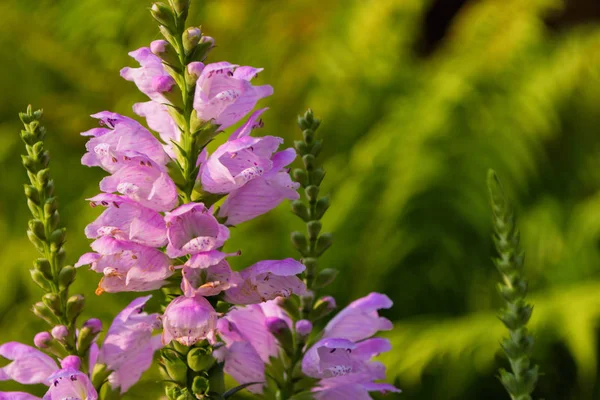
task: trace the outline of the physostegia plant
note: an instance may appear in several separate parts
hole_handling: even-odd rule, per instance
[[[20,116],[25,126],[22,136],[28,153],[22,160],[31,182],[25,189],[32,215],[28,235],[43,257],[35,261],[31,277],[46,292],[42,302],[34,304],[34,312],[51,324],[50,332],[41,332],[33,339],[37,348],[14,342],[1,345],[0,354],[13,362],[0,370],[0,378],[25,384],[42,383],[50,386],[44,399],[120,399],[158,358],[165,390],[148,398],[189,399],[228,399],[243,389],[265,399],[370,400],[369,392],[393,392],[399,389],[381,382],[385,377],[385,366],[371,359],[390,348],[389,340],[373,337],[380,331],[392,329],[392,323],[377,313],[393,304],[384,294],[373,293],[348,305],[319,329],[322,320],[335,311],[337,302],[323,291],[335,279],[336,271],[318,266],[318,259],[332,243],[331,234],[321,234],[321,218],[329,207],[329,199],[319,194],[325,173],[316,162],[323,142],[317,136],[318,121],[309,110],[298,122],[304,136],[291,148],[280,150],[284,140],[275,136],[255,136],[253,131],[264,126],[260,117],[267,109],[253,111],[259,100],[273,94],[272,86],[252,84],[261,69],[224,62],[204,63],[215,42],[198,28],[186,26],[190,0],[171,0],[150,7],[164,39],[129,53],[141,66],[121,69],[121,77],[134,83],[150,100],[133,106],[133,110],[159,138],[134,119],[107,111],[92,115],[101,125],[82,134],[89,137],[82,164],[103,169],[109,174],[99,182],[100,193],[88,200],[92,206],[105,209],[85,230],[93,251],[82,255],[74,267],[64,265],[64,229],[60,228],[48,167],[49,157],[43,146],[44,131],[39,122],[42,113],[29,110]],[[300,254],[299,259],[260,260],[240,271],[233,271],[227,261],[244,249],[228,249],[229,228],[246,222],[270,211],[286,199],[293,200],[292,211],[306,223],[306,233],[294,232],[291,239]],[[77,318],[83,307],[83,296],[67,294],[77,267],[87,266],[102,275],[95,293],[154,292],[163,304],[159,313],[147,313],[142,310],[151,295],[138,298],[117,315],[100,344],[101,321],[92,318],[77,327]],[[229,135],[227,140],[210,154],[206,147],[217,135]],[[0,393],[0,399],[37,399],[32,394]],[[291,179],[288,167],[300,153],[304,168],[295,169]],[[224,375],[229,375],[237,384],[227,388]]]

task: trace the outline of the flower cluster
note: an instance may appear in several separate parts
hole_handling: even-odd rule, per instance
[[[153,331],[159,326],[158,314],[148,314],[142,311],[150,296],[135,300],[116,316],[100,348],[95,339],[102,329],[102,323],[96,319],[91,319],[85,322],[76,339],[78,352],[87,356],[66,355],[60,351],[69,339],[67,327],[58,325],[49,332],[39,332],[33,340],[38,349],[15,341],[0,345],[0,355],[13,362],[0,369],[0,380],[13,380],[22,384],[45,384],[49,388],[43,400],[61,400],[70,399],[93,400],[98,399],[97,385],[107,378],[113,389],[123,393],[139,380],[143,372],[151,366],[154,351],[162,346],[159,335],[153,335]],[[0,398],[28,400],[39,399],[35,396],[19,392],[0,393]],[[48,352],[60,358],[60,365],[51,357],[42,351]]]

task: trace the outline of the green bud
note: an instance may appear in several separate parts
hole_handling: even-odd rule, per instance
[[[332,234],[330,233],[325,233],[318,238],[317,241],[315,251],[316,249],[316,255],[319,256],[323,254],[332,244]]]
[[[29,220],[28,227],[29,225],[29,230],[41,241],[45,240],[45,228],[42,222],[36,219],[31,219],[33,220]]]
[[[336,309],[336,304],[333,298],[329,297],[325,297],[316,301],[309,315],[309,320],[313,322],[324,317],[328,315]]]
[[[305,189],[305,193],[310,202],[312,203],[316,202],[319,194],[319,187],[314,185],[310,185]]]
[[[58,316],[62,314],[61,309],[61,301],[60,296],[54,293],[46,293],[42,298],[43,303],[53,312],[53,314]]]
[[[50,215],[57,211],[58,207],[57,200],[53,197],[49,197],[44,204],[44,212],[46,215]]]
[[[33,309],[34,314],[40,318],[44,319],[47,322],[52,325],[56,322],[56,318],[55,316],[49,308],[42,302],[38,302],[33,305]]]
[[[311,221],[307,223],[307,229],[309,238],[311,241],[317,239],[322,227],[322,225],[320,221]]]
[[[48,168],[40,170],[36,175],[36,178],[40,185],[45,188],[50,180],[50,172]]]
[[[202,37],[202,33],[200,29],[196,27],[190,27],[184,31],[183,36],[183,43],[186,56],[194,51],[196,47],[199,43]]]
[[[34,232],[28,229],[27,234],[27,235],[30,241],[36,248],[39,252],[43,253],[45,250],[44,246],[44,242],[38,238]]]
[[[297,119],[297,123],[301,130],[305,130],[310,128],[311,127],[311,123],[306,120],[303,116],[298,116]]]
[[[314,284],[314,288],[321,288],[325,287],[334,282],[339,272],[339,270],[328,268],[321,270],[317,275]]]
[[[318,261],[316,258],[312,257],[307,257],[302,260],[302,262],[305,266],[308,274],[313,276],[315,272],[317,267]]]
[[[154,18],[160,25],[164,26],[170,30],[173,31],[175,27],[175,17],[171,9],[165,4],[157,2],[153,4],[150,10],[151,13]]]
[[[152,42],[150,49],[152,53],[160,58],[166,63],[172,66],[178,66],[180,61],[177,52],[169,42],[161,40]]]
[[[323,216],[329,207],[330,205],[330,200],[328,196],[326,196],[321,198],[316,202],[315,209],[316,213],[313,217],[316,219],[320,220]]]
[[[105,382],[108,377],[113,371],[109,370],[105,364],[96,364],[93,369],[91,376],[92,383],[94,387],[99,387]]]
[[[39,165],[43,168],[47,168],[49,164],[50,158],[48,151],[44,151],[38,155],[36,156],[37,160],[36,160],[38,164]],[[42,142],[37,142],[40,143],[44,143]]]
[[[297,301],[297,299],[294,295],[290,297],[283,298],[283,299],[280,303],[280,307],[288,313],[294,320],[299,319],[300,319],[300,306]]]
[[[26,197],[32,201],[37,204],[39,204],[40,200],[39,193],[37,189],[32,185],[24,185],[24,190]]]
[[[46,214],[49,215],[46,219],[46,223],[49,227],[50,229],[55,230],[60,222],[60,217],[58,211],[55,211],[51,214]]]
[[[66,314],[68,321],[75,321],[76,319],[82,311],[84,306],[85,300],[83,296],[79,294],[71,296],[67,301],[66,306]]]
[[[304,155],[308,153],[309,151],[309,150],[305,142],[297,140],[298,141],[294,141],[294,146],[300,155]]]
[[[208,54],[215,46],[215,42],[213,38],[208,36],[203,36],[200,40],[194,51],[189,56],[189,61],[198,61],[202,62],[207,58]]]
[[[187,381],[187,365],[171,350],[166,348],[161,351],[162,359],[162,363],[168,375],[172,380],[180,383],[185,385]]]
[[[307,171],[312,171],[314,167],[315,157],[311,154],[306,154],[302,156],[303,162]]]
[[[194,133],[194,138],[197,148],[201,148],[205,146],[216,137],[219,133],[218,129],[219,125],[212,124],[212,123],[208,124],[204,123],[201,129],[200,129]],[[195,116],[195,113],[191,114]]]
[[[84,354],[91,345],[97,336],[98,336],[99,332],[95,332],[88,326],[84,326],[79,330],[79,334],[77,336],[77,349],[80,354]]]
[[[74,267],[72,266],[67,266],[61,269],[58,277],[58,281],[59,289],[62,291],[66,290],[71,284],[74,280],[75,279],[76,271]]]
[[[315,185],[319,186],[322,182],[324,177],[325,177],[325,173],[323,169],[321,168],[315,168],[310,174],[311,182]]]
[[[60,266],[64,265],[66,254],[65,250],[62,248],[58,250],[58,251],[56,254],[57,265]]]
[[[172,0],[172,3],[176,12],[180,15],[184,13],[185,12],[187,12],[190,6],[190,0]]]
[[[187,355],[187,363],[190,368],[196,372],[206,371],[210,369],[214,364],[216,360],[215,359],[205,348],[193,348]]]
[[[21,156],[22,160],[22,164],[26,169],[26,170],[30,172],[35,173],[37,169],[37,163],[31,158],[27,156],[23,155]]]
[[[300,232],[296,231],[293,231],[291,235],[291,240],[293,244],[301,253],[306,252],[308,243],[306,238],[305,235]]]
[[[307,185],[308,183],[308,176],[307,174],[304,170],[297,168],[292,171],[292,176],[296,182],[300,183],[303,187]]]
[[[21,137],[23,141],[25,144],[30,146],[34,144],[38,139],[36,135],[34,133],[28,132],[24,130],[21,130]]]
[[[31,269],[30,272],[32,280],[45,291],[49,291],[52,289],[51,285],[49,281],[44,275],[43,273],[38,270],[34,269]]]
[[[314,131],[311,129],[306,129],[304,130],[303,131],[303,137],[305,142],[310,145],[312,143],[313,139]]]
[[[49,242],[57,248],[61,247],[64,244],[65,240],[66,232],[66,228],[59,228],[52,232],[49,239]]]
[[[306,222],[310,221],[311,217],[308,209],[304,203],[300,200],[296,200],[292,202],[292,212],[302,219],[302,220]]]
[[[34,203],[32,200],[28,199],[27,200],[27,205],[32,215],[36,218],[40,217],[40,214],[38,204]]]
[[[197,376],[193,378],[192,387],[192,392],[196,395],[202,395],[206,394],[209,390],[210,389],[209,380],[206,378],[202,376]]]
[[[320,154],[322,147],[322,141],[320,140],[316,140],[313,144],[310,153],[311,154],[316,157]]]
[[[39,258],[35,260],[33,264],[35,269],[41,272],[46,279],[53,279],[52,268],[50,263],[47,259],[43,258]]]

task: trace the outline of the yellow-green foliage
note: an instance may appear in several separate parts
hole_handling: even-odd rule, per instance
[[[500,301],[494,287],[498,275],[492,263],[491,225],[484,178],[488,167],[497,170],[517,208],[534,308],[531,328],[538,343],[533,358],[542,371],[536,399],[590,399],[599,396],[597,325],[600,315],[600,78],[600,26],[592,24],[551,32],[543,19],[563,9],[560,0],[470,0],[453,20],[445,38],[429,58],[417,56],[414,51],[428,3],[420,0],[195,0],[191,20],[202,25],[205,33],[216,38],[218,46],[209,60],[265,67],[258,81],[274,85],[275,95],[261,104],[269,106],[264,131],[291,140],[297,133],[294,116],[310,105],[324,122],[319,130],[326,141],[323,156],[328,173],[322,188],[332,191],[332,206],[323,222],[324,229],[334,232],[336,242],[321,264],[343,270],[333,290],[341,305],[372,290],[387,292],[397,304],[388,315],[396,321],[396,329],[388,334],[396,347],[383,357],[391,377],[404,391],[401,399],[507,399],[494,371],[505,363],[498,350],[505,329],[495,316]],[[27,212],[21,188],[25,178],[18,159],[21,151],[17,113],[29,103],[44,108],[54,176],[68,233],[69,263],[88,248],[82,229],[96,214],[83,199],[95,195],[102,172],[78,165],[85,141],[77,134],[94,126],[88,114],[107,109],[131,115],[131,104],[145,98],[117,74],[121,66],[133,65],[126,53],[159,37],[146,9],[150,2],[138,0],[9,0],[0,3],[0,251],[3,271],[0,283],[0,339],[28,341],[44,326],[30,315],[27,308],[39,294],[27,272],[33,252],[25,236]],[[264,258],[294,256],[287,234],[301,226],[285,204],[272,213],[235,229],[229,249],[245,251],[235,262],[238,268]],[[98,275],[82,270],[73,290],[88,294],[87,316],[100,316],[106,323],[133,295],[92,295]],[[153,373],[126,398],[147,399],[156,377]],[[1,389],[15,389],[17,385],[2,384]]]

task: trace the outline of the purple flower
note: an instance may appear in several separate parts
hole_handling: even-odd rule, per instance
[[[93,334],[96,334],[102,331],[102,323],[99,319],[95,318],[91,318],[84,322],[83,327],[84,328],[89,328]]]
[[[165,170],[156,164],[142,157],[127,158],[124,166],[109,176],[103,178],[100,184],[100,190],[106,193],[110,193],[117,192],[126,196],[146,207],[158,211],[167,211],[173,209],[178,203],[178,198],[177,189],[173,181]]]
[[[239,253],[227,254],[214,250],[204,253],[200,253],[193,256],[183,265],[181,289],[186,297],[194,297],[195,295],[208,296],[213,296],[236,285],[237,281],[236,276],[231,269],[225,258],[229,256],[239,255]]]
[[[50,343],[53,339],[49,332],[44,331],[37,334],[36,334],[34,338],[34,342],[35,346],[41,349],[47,349]]]
[[[113,388],[121,387],[121,393],[125,392],[139,380],[143,372],[151,366],[153,354],[158,349],[162,347],[160,336],[152,336],[153,330],[160,325],[158,314],[148,314],[142,311],[144,306],[151,296],[147,296],[136,299],[117,315],[109,329],[99,354],[99,361],[107,365],[108,369],[114,372],[108,377]]]
[[[139,157],[144,160],[148,159],[160,165],[165,165],[169,159],[160,142],[146,129],[135,120],[110,112],[101,112],[91,116],[99,119],[104,127],[98,128],[82,133],[83,136],[93,136],[86,144],[87,151],[82,158],[82,164],[88,166],[98,166],[112,173],[127,165],[127,159]]]
[[[279,349],[277,341],[268,328],[268,321],[275,318],[278,322],[285,321],[290,326],[291,322],[286,314],[281,310],[276,301],[272,300],[264,303],[242,307],[237,307],[229,311],[227,315],[218,321],[218,333],[226,345],[216,350],[214,356],[224,363],[224,371],[231,376],[240,384],[265,381],[265,364],[270,363],[270,358],[278,355]],[[262,385],[251,385],[248,390],[255,393],[262,393]]]
[[[232,191],[227,197],[220,209],[218,216],[223,218],[227,218],[226,225],[236,225],[254,218],[271,210],[281,203],[284,199],[295,200],[299,198],[297,191],[299,187],[299,183],[292,181],[287,170],[283,168],[295,159],[296,155],[295,151],[290,148],[275,154],[271,159],[272,165],[271,170],[260,177],[252,180],[248,182],[240,188]]]
[[[79,370],[81,366],[81,359],[77,356],[74,355],[70,355],[61,360],[61,365],[62,369],[70,369]]]
[[[158,289],[164,285],[166,279],[174,273],[169,269],[170,261],[168,257],[158,250],[135,243],[122,241],[106,236],[98,239],[91,244],[92,249],[97,253],[87,253],[81,256],[75,267],[91,264],[91,269],[104,275],[99,284],[97,293],[107,292],[112,293],[126,291],[146,291]]]
[[[61,369],[61,370],[51,375],[48,379],[50,385],[49,389],[42,399],[46,400],[64,400],[68,399],[89,400],[96,400],[98,395],[87,375],[75,369]]]
[[[310,348],[306,353],[302,362],[302,372],[308,376],[320,379],[318,386],[314,390],[314,398],[321,400],[340,400],[349,398],[358,399],[371,399],[368,392],[372,391],[389,392],[399,392],[394,386],[374,381],[385,379],[385,367],[380,363],[371,360],[376,356],[391,349],[391,345],[387,339],[377,338],[370,338],[379,331],[392,329],[392,325],[390,321],[379,316],[377,310],[392,307],[392,302],[387,296],[377,293],[371,294],[352,303],[331,320],[324,329],[323,338]]]
[[[293,293],[299,295],[305,293],[306,289],[305,284],[296,275],[304,271],[304,265],[293,259],[290,258],[282,260],[267,260],[259,262],[243,270],[239,273],[241,282],[236,286],[226,291],[224,296],[225,300],[233,304],[254,304],[264,302],[280,296],[287,297]]]
[[[68,336],[69,332],[68,328],[64,325],[56,325],[51,331],[52,336],[56,339],[58,340],[62,340],[64,339]]]
[[[13,361],[0,369],[0,381],[13,380],[22,384],[32,384],[43,383],[48,385],[47,378],[58,369],[57,365],[52,358],[40,351],[32,347],[16,342],[9,342],[0,346],[0,356]]]
[[[304,319],[296,322],[295,329],[296,327],[296,332],[299,336],[304,337],[308,336],[312,332],[313,326],[311,322],[308,320]]]
[[[189,203],[181,206],[173,211],[166,214],[165,219],[167,226],[167,233],[169,241],[166,251],[169,256],[173,258],[182,256],[188,254],[195,254],[214,250],[222,246],[229,237],[229,232],[228,228],[220,224],[208,209],[201,203]]]
[[[217,317],[217,313],[209,302],[203,296],[197,295],[194,297],[189,297],[181,296],[173,300],[167,307],[163,316],[163,332],[162,341],[166,345],[174,340],[186,346],[190,346],[204,339],[212,339],[216,327]]]
[[[124,196],[103,193],[89,199],[91,206],[95,207],[100,205],[108,208],[97,219],[85,228],[85,233],[88,238],[97,238],[101,236],[111,236],[117,239],[131,241],[153,247],[160,247],[166,245],[167,241],[166,232],[166,225],[162,216],[157,212],[153,210],[142,206],[138,203]]]
[[[129,55],[139,62],[141,68],[132,68],[126,67],[121,70],[121,76],[127,80],[135,83],[139,90],[155,101],[164,103],[168,102],[161,94],[170,90],[175,83],[172,77],[165,71],[160,58],[152,53],[150,48],[144,47],[129,53]]]
[[[273,93],[273,89],[270,85],[254,86],[249,82],[263,69],[257,69],[250,67],[241,67],[225,62],[220,62],[206,65],[201,72],[196,84],[196,90],[194,98],[194,107],[200,120],[212,121],[223,130],[241,120],[256,104],[259,99],[269,96]]]
[[[39,397],[31,395],[32,394],[21,392],[0,392],[0,400],[41,400]]]
[[[165,151],[171,158],[175,159],[176,155],[171,142],[175,142],[179,143],[181,139],[181,131],[168,112],[167,106],[163,104],[152,101],[134,104],[133,111],[138,115],[146,118],[147,123],[150,128],[158,133],[165,144],[163,147]]]
[[[254,138],[249,136],[253,128],[262,126],[262,122],[256,120],[267,108],[255,111],[244,125],[234,132],[227,142],[220,146],[203,164],[200,172],[203,190],[213,193],[228,193],[241,187],[248,182],[261,176],[270,171],[273,165],[271,158],[283,140],[277,137],[269,136]]]

